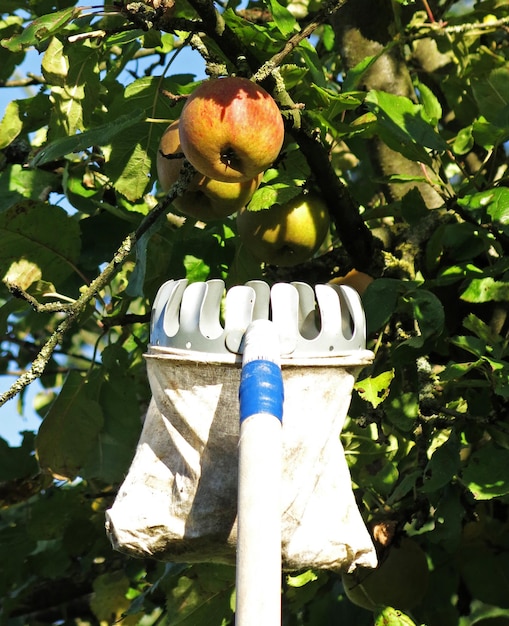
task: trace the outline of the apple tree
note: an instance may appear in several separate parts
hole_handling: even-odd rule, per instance
[[[7,419],[7,410],[34,411],[43,419],[38,432],[25,431],[20,446],[0,439],[0,616],[6,624],[234,624],[234,571],[214,563],[180,564],[130,558],[112,549],[104,530],[104,516],[132,460],[150,395],[144,362],[151,306],[159,286],[170,278],[223,279],[228,286],[254,279],[307,282],[348,281],[362,292],[374,362],[360,374],[342,437],[360,510],[376,544],[381,566],[356,582],[327,571],[289,572],[282,580],[283,623],[289,626],[341,623],[359,625],[496,626],[509,623],[509,259],[508,143],[509,137],[509,6],[503,0],[221,0],[119,0],[103,6],[83,6],[75,0],[3,0],[0,10],[0,87],[4,93],[24,86],[27,96],[10,99],[0,119],[0,373],[17,377],[0,398],[0,419]],[[255,257],[239,235],[235,215],[209,220],[184,216],[176,207],[197,174],[187,162],[170,188],[162,189],[156,170],[159,141],[167,126],[179,118],[187,99],[202,81],[192,73],[174,73],[174,60],[188,47],[197,52],[206,78],[234,75],[249,78],[272,95],[284,119],[285,143],[246,206],[251,218],[312,190],[326,207],[330,226],[319,248],[301,263],[273,263]],[[26,392],[37,380],[40,390],[29,408]],[[26,71],[29,54],[38,66]]]

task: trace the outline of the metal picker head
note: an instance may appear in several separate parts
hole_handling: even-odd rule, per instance
[[[251,322],[258,319],[271,319],[279,334],[282,358],[305,358],[343,355],[347,352],[365,349],[366,330],[364,312],[357,292],[351,287],[327,284],[316,285],[314,289],[308,284],[299,282],[275,284],[271,287],[263,281],[256,280],[230,288],[227,292],[224,301],[224,324],[220,321],[225,286],[222,280],[212,280],[188,284],[186,279],[168,281],[161,286],[154,302],[152,313],[150,342],[153,347],[179,349],[221,354],[242,353],[244,333]]]

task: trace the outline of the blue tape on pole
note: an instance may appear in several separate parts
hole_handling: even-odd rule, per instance
[[[240,411],[240,422],[251,416],[261,413],[272,415],[282,422],[284,392],[282,374],[279,365],[271,361],[263,360],[253,360],[243,366],[239,389]]]

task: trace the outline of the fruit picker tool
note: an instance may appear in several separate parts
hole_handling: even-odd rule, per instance
[[[152,397],[133,463],[106,518],[107,530],[114,548],[138,556],[150,555],[163,560],[193,562],[214,561],[236,565],[236,622],[241,626],[281,624],[281,572],[309,568],[351,571],[358,566],[376,566],[376,553],[356,505],[347,464],[339,436],[345,420],[355,379],[361,368],[372,361],[373,354],[365,349],[365,319],[358,293],[348,286],[277,283],[271,287],[263,281],[252,281],[226,290],[220,279],[188,284],[187,280],[171,280],[162,285],[153,304],[149,349],[146,358]]]

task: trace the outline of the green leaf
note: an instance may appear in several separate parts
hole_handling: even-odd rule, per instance
[[[94,145],[104,146],[110,142],[114,137],[145,119],[145,112],[139,109],[133,109],[133,110],[104,124],[70,137],[59,138],[40,150],[31,162],[31,167],[38,167],[64,156],[73,153],[78,153]]]
[[[385,92],[372,90],[367,94],[365,102],[369,110],[377,116],[377,131],[381,138],[389,147],[405,156],[411,160],[431,165],[433,160],[425,148],[442,152],[448,149],[447,143],[435,130],[432,122],[427,115],[422,105],[415,104],[408,98],[391,94]]]
[[[319,86],[313,83],[310,87],[310,93],[315,95],[308,104],[310,104],[315,107],[326,108],[325,115],[328,121],[331,121],[341,113],[347,110],[355,109],[361,105],[363,100],[363,93],[359,92],[335,93],[330,90]]]
[[[392,369],[376,376],[365,378],[357,382],[354,387],[362,398],[369,403],[375,408],[388,396],[390,389],[390,384],[394,377],[394,370]]]
[[[493,444],[489,444],[475,452],[469,457],[466,465],[461,475],[462,481],[472,493],[477,500],[486,500],[509,494],[509,450],[497,446]]]
[[[461,293],[460,298],[467,302],[478,303],[482,303],[494,301],[497,302],[505,302],[509,300],[509,282],[497,281],[490,277],[480,279],[475,279],[471,280],[467,288]]]
[[[12,205],[25,199],[37,200],[50,189],[54,191],[60,190],[61,180],[59,175],[54,172],[50,172],[42,170],[29,169],[19,164],[14,164],[0,173],[0,186],[7,190],[0,198],[0,212],[2,212],[12,206]]]
[[[97,47],[64,45],[58,38],[52,38],[42,60],[43,74],[51,88],[51,99],[53,104],[48,133],[48,140],[53,140],[60,136],[71,136],[87,127],[98,105],[98,100],[101,89],[99,75],[99,56]]]
[[[496,187],[498,188],[489,189],[478,193],[470,194],[458,199],[458,204],[484,222],[490,222],[487,217],[491,218],[493,224],[505,234],[509,234],[509,190],[505,187]]]
[[[221,565],[204,564],[193,567],[189,573],[179,579],[178,584],[170,591],[167,601],[168,619],[172,626],[223,626],[226,618],[232,614],[231,607],[231,599],[234,588],[234,568]]]
[[[404,432],[410,432],[415,428],[416,420],[419,414],[418,398],[415,392],[403,392],[399,389],[394,389],[389,402],[386,402],[384,407],[388,420],[400,430]]]
[[[418,324],[421,335],[426,338],[438,335],[442,332],[445,318],[443,305],[439,299],[431,292],[423,289],[419,289],[409,293],[407,297],[413,307],[414,317]]]
[[[22,260],[38,268],[44,280],[57,284],[76,270],[75,264],[79,255],[80,247],[79,225],[77,221],[69,217],[65,211],[59,207],[39,202],[23,201],[0,213],[0,239],[3,243],[0,247],[0,277],[9,273],[10,280],[16,282],[16,264]]]
[[[164,216],[165,215],[161,215],[138,240],[135,247],[136,255],[136,265],[129,278],[129,282],[126,290],[126,294],[132,297],[144,296],[144,285],[147,267],[147,256],[148,246],[153,235],[160,230]]]
[[[105,165],[105,171],[116,189],[131,202],[136,202],[144,195],[151,183],[150,174],[153,168],[160,138],[166,128],[165,124],[147,122],[139,115],[127,133],[116,133],[111,139],[111,153]],[[191,77],[187,74],[164,80],[158,77],[149,77],[138,79],[127,86],[121,96],[115,99],[111,109],[111,116],[124,116],[126,112],[144,111],[147,118],[165,120],[178,118],[183,104],[170,107],[168,100],[161,95],[161,90],[165,89],[173,93],[181,93],[181,83],[190,82]]]
[[[129,579],[123,571],[117,570],[99,575],[94,581],[93,586],[94,592],[91,597],[90,603],[90,607],[99,622],[108,622],[120,620],[123,614],[129,608],[129,601],[126,596],[130,586]]]
[[[57,477],[73,480],[79,475],[81,469],[98,442],[99,434],[103,425],[103,416],[101,407],[97,400],[97,385],[77,371],[71,371],[66,378],[65,382],[58,396],[40,427],[36,440],[36,447],[39,463],[42,469]]]
[[[419,93],[419,98],[424,108],[425,113],[427,117],[434,126],[436,126],[442,117],[442,108],[438,99],[430,88],[425,84],[417,81],[416,87]]]
[[[460,466],[459,445],[456,437],[452,434],[449,439],[434,451],[425,469],[425,479],[422,488],[423,493],[430,493],[438,490],[451,483],[457,472]]]
[[[36,475],[37,473],[37,464],[33,454],[33,433],[29,436],[25,436],[20,447],[10,447],[4,439],[0,438],[0,481],[3,482]]]
[[[103,422],[98,443],[87,460],[81,471],[83,477],[103,480],[107,482],[120,482],[125,475],[132,460],[141,429],[141,412],[134,373],[130,368],[130,356],[126,349],[117,344],[111,344],[104,349],[101,356],[103,367],[95,375],[104,381],[99,390],[98,400],[103,414]]]
[[[186,277],[190,283],[194,282],[205,281],[209,276],[210,272],[210,268],[202,259],[198,258],[193,255],[186,255],[184,258],[183,263],[186,270]]]
[[[492,218],[494,225],[507,235],[509,234],[509,190],[505,187],[499,187],[493,190],[486,208],[487,214]]]
[[[416,470],[406,475],[396,486],[392,492],[386,503],[388,507],[391,506],[396,502],[402,499],[409,493],[415,490],[417,484],[422,478],[422,470]]]
[[[473,130],[471,126],[461,129],[458,133],[454,141],[453,146],[453,152],[458,155],[462,155],[466,154],[472,150],[474,143]]]
[[[481,113],[488,121],[493,123],[498,126],[507,128],[509,125],[509,65],[493,69],[488,76],[475,77],[472,83],[472,91]]]
[[[398,300],[401,294],[405,293],[408,287],[404,282],[396,279],[386,278],[381,278],[371,283],[366,290],[363,296],[363,302],[366,314],[368,329],[368,334],[378,330],[387,324],[396,309]]]
[[[489,540],[485,543],[473,544],[466,544],[462,552],[459,567],[462,579],[467,587],[468,592],[480,602],[506,609],[501,622],[497,618],[482,620],[473,624],[485,625],[502,626],[507,617],[507,610],[509,606],[509,597],[507,593],[507,588],[509,577],[509,553],[505,547],[491,546]]]
[[[374,626],[417,626],[415,622],[406,614],[401,610],[390,607],[385,607],[382,609],[378,609],[375,613],[375,617]]]
[[[71,21],[80,15],[83,9],[74,7],[69,8],[39,17],[27,26],[22,33],[13,36],[7,39],[3,39],[0,44],[13,52],[17,52],[28,48],[32,46],[37,46],[58,33]]]
[[[472,135],[475,142],[476,143],[487,150],[491,149],[497,145],[506,141],[509,136],[509,127],[506,126],[500,127],[487,121],[482,115],[472,125]]]
[[[342,87],[344,92],[348,92],[357,89],[362,78],[365,73],[376,61],[379,57],[379,55],[365,56],[359,63],[349,70],[345,76]]]
[[[0,124],[0,150],[6,147],[21,133],[23,126],[20,109],[18,101],[15,100],[8,103],[4,115]]]
[[[276,204],[285,204],[301,193],[304,185],[309,174],[309,168],[307,162],[301,152],[297,150],[291,150],[281,165],[278,169],[270,168],[265,172],[262,184],[255,192],[248,205],[248,210],[255,211],[267,209]]]
[[[297,21],[287,8],[279,3],[277,0],[267,0],[275,23],[278,29],[285,38],[299,29]]]
[[[318,578],[317,574],[312,570],[306,570],[305,572],[295,575],[287,575],[286,580],[287,584],[291,587],[298,588],[302,587],[310,582],[315,582]]]

